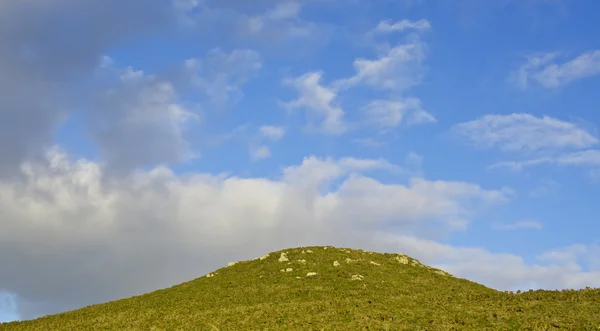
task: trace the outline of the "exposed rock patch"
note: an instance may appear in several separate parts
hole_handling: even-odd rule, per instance
[[[228,265],[228,267],[230,267],[238,263],[236,262],[229,262]]]
[[[400,263],[405,265],[409,263],[409,260],[407,256],[400,254],[393,258]]]
[[[306,276],[309,277],[317,275],[317,273],[315,272],[308,272]]]
[[[334,267],[336,267],[340,266],[340,263],[338,261],[334,261],[333,264]]]
[[[269,254],[265,254],[267,255],[264,255],[258,258],[261,260],[263,260],[269,257]]]
[[[281,253],[280,258],[277,260],[280,262],[288,262],[289,260],[286,253],[284,252],[285,253]]]
[[[419,261],[415,260],[414,259],[411,263],[412,266],[415,266],[424,267],[424,265],[422,265]]]
[[[357,274],[359,275],[352,275],[351,279],[354,280],[363,280],[364,278],[364,276]]]
[[[370,261],[370,264],[377,266],[381,266],[381,264],[373,261]]]

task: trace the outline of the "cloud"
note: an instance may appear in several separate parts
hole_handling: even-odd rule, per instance
[[[569,259],[557,260],[546,260],[542,258],[537,258],[540,263],[526,264],[523,258],[512,254],[500,253],[492,253],[482,248],[466,247],[458,247],[440,243],[427,239],[411,237],[404,235],[382,234],[380,240],[391,245],[409,255],[420,256],[423,263],[429,264],[447,271],[454,275],[458,275],[494,288],[504,290],[547,289],[552,290],[570,288],[598,287],[600,283],[600,264],[595,264],[596,258],[593,252],[598,252],[598,244],[581,245],[587,253],[577,256],[578,260]],[[543,252],[540,257],[548,253]]]
[[[302,47],[293,47],[296,49],[310,49],[321,44],[328,39],[331,33],[328,28],[317,23],[305,20],[301,16],[302,10],[310,1],[275,1],[271,0],[259,1],[253,1],[250,7],[247,2],[234,0],[230,1],[219,1],[209,0],[190,4],[187,2],[180,7],[180,19],[201,39],[214,41],[220,44],[229,43],[241,43],[255,47],[270,48],[275,45],[280,52],[283,45],[292,43],[296,46],[300,43]]]
[[[551,150],[587,148],[598,143],[598,139],[584,129],[575,124],[553,118],[548,116],[538,117],[528,114],[518,114],[514,113],[509,115],[485,115],[479,119],[454,125],[451,131],[459,136],[465,137],[471,143],[477,147],[487,149],[496,147],[503,151],[529,153]]]
[[[343,133],[348,129],[344,121],[344,111],[340,106],[335,104],[337,93],[333,90],[320,84],[322,76],[321,72],[310,72],[296,78],[283,80],[285,84],[295,88],[299,95],[298,99],[290,101],[286,105],[289,109],[303,108],[313,112],[312,115],[316,115],[320,123],[315,125],[314,121],[309,120],[309,125],[316,128],[314,129],[325,134],[339,134]]]
[[[553,180],[549,179],[544,179],[540,181],[539,185],[532,189],[529,193],[529,197],[535,198],[547,196],[557,192],[560,187],[559,183]]]
[[[259,147],[251,149],[251,155],[253,159],[258,160],[265,159],[271,157],[271,153],[269,147],[267,146],[259,146]]]
[[[431,28],[430,22],[424,19],[421,19],[417,21],[412,21],[404,19],[400,21],[393,23],[389,20],[381,21],[375,29],[375,32],[382,33],[400,32],[408,29],[423,30],[427,30]]]
[[[281,139],[285,134],[285,128],[280,126],[274,126],[264,125],[259,128],[259,131],[261,135],[262,136],[273,141],[277,141]]]
[[[365,137],[363,138],[356,138],[352,139],[352,142],[362,145],[366,147],[375,149],[380,147],[385,144],[381,141],[373,137]]]
[[[111,81],[100,97],[95,108],[87,113],[86,126],[103,159],[110,168],[117,171],[129,171],[141,166],[181,162],[194,156],[183,134],[188,123],[199,119],[198,110],[183,106],[173,82],[129,68],[121,69],[113,67],[111,59],[104,59],[102,69],[108,71],[108,74],[119,78],[118,82]]]
[[[486,190],[474,184],[414,179],[407,184],[385,184],[367,176],[367,172],[388,171],[402,175],[398,167],[381,159],[327,158],[308,157],[299,165],[285,168],[280,179],[244,178],[202,173],[178,175],[163,167],[136,172],[115,180],[102,180],[102,166],[86,160],[71,160],[59,149],[49,151],[45,162],[27,162],[22,165],[23,181],[0,182],[0,208],[3,212],[0,240],[0,264],[12,266],[0,274],[0,286],[18,297],[19,311],[24,319],[154,290],[198,277],[222,265],[224,261],[254,258],[270,251],[288,247],[315,244],[348,246],[377,245],[376,230],[391,224],[406,235],[415,234],[422,223],[435,222],[436,229],[447,228],[452,231],[455,219],[463,219],[476,210],[478,204],[503,203],[507,194],[500,190]]]
[[[550,250],[542,253],[537,258],[542,261],[546,261],[557,262],[566,264],[571,263],[579,263],[587,266],[588,270],[600,270],[600,243],[597,241],[589,245],[579,244],[575,244]]]
[[[246,28],[247,33],[251,35],[257,35],[266,34],[274,36],[272,31],[275,29],[279,30],[280,37],[291,38],[309,38],[313,33],[317,32],[317,28],[316,24],[302,20],[300,17],[302,6],[299,2],[293,1],[283,1],[277,3],[271,8],[261,14],[257,15],[248,16],[243,24]]]
[[[600,166],[600,150],[587,150],[564,154],[557,156],[539,158],[522,161],[507,161],[495,163],[489,167],[490,169],[503,167],[508,168],[514,171],[519,171],[527,167],[531,167],[546,164],[564,166],[580,166],[595,167]]]
[[[492,228],[496,230],[516,230],[527,229],[540,230],[543,228],[542,224],[536,221],[532,220],[525,220],[514,223],[498,223],[492,224]]]
[[[237,49],[227,53],[218,48],[209,51],[204,58],[196,58],[185,60],[185,68],[191,81],[192,87],[204,93],[210,100],[213,104],[222,105],[239,101],[243,95],[240,88],[261,69],[262,65],[260,55],[255,51],[248,49]]]
[[[17,304],[15,296],[11,294],[0,291],[0,323],[4,322],[8,322],[20,319],[18,312]]]
[[[528,57],[526,63],[510,75],[510,80],[514,82],[519,88],[526,89],[536,85],[546,88],[558,88],[566,86],[574,82],[600,74],[600,49],[583,53],[574,58],[562,63],[555,61],[561,54],[557,53],[536,54]]]
[[[82,108],[81,103],[90,97],[86,89],[103,53],[111,49],[114,45],[133,37],[142,37],[160,29],[167,30],[175,23],[175,10],[168,1],[155,0],[143,1],[131,1],[124,5],[122,1],[110,0],[96,2],[59,0],[50,2],[2,0],[0,15],[0,31],[10,32],[0,34],[0,73],[0,156],[0,177],[15,175],[21,162],[32,157],[41,157],[44,151],[53,141],[55,132],[65,119],[78,108]],[[75,93],[72,86],[80,87]]]
[[[249,137],[242,137],[243,141],[249,145],[249,149],[250,155],[253,160],[259,160],[268,158],[272,156],[270,147],[267,144],[267,142],[273,143],[279,141],[285,134],[285,128],[281,126],[276,126],[265,125],[258,127],[257,134]],[[246,130],[237,130],[241,133]]]
[[[408,116],[407,125],[413,125],[429,123],[436,121],[434,117],[422,108],[420,100],[415,98],[409,98],[402,100],[373,100],[363,108],[370,123],[383,127],[397,127],[403,120],[406,114]]]
[[[399,45],[390,49],[384,54],[380,55],[377,60],[371,60],[359,58],[354,61],[354,67],[356,74],[349,78],[339,80],[333,83],[333,87],[337,90],[341,90],[350,88],[360,84],[364,84],[375,89],[396,92],[401,92],[419,83],[422,79],[424,69],[422,65],[424,58],[424,45],[418,39],[413,42]]]
[[[409,152],[406,157],[405,159],[405,163],[410,167],[419,169],[421,166],[423,162],[423,156],[418,154],[414,152]]]
[[[197,157],[198,153],[195,149],[200,142],[194,141],[193,147],[186,136],[191,125],[199,124],[201,108],[209,109],[235,103],[243,97],[241,88],[261,67],[260,56],[255,51],[244,49],[236,49],[226,53],[219,48],[208,51],[205,57],[187,59],[174,70],[162,75],[152,75],[131,67],[121,68],[117,67],[111,58],[103,57],[95,76],[97,86],[101,87],[101,92],[96,94],[83,114],[86,133],[96,145],[105,165],[118,174],[144,166],[179,163]],[[193,99],[186,98],[190,93],[195,94]]]

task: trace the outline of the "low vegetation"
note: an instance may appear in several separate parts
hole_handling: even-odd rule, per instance
[[[81,309],[28,321],[0,324],[0,330],[262,330],[548,330],[555,329],[578,330],[600,330],[600,289],[549,291],[540,290],[521,293],[501,292],[467,280],[454,277],[442,271],[428,267],[407,256],[395,254],[384,254],[330,247],[303,247],[274,252],[254,260],[233,263],[202,277],[173,287],[134,297],[86,307]]]

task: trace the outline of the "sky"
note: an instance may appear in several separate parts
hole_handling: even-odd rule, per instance
[[[498,290],[558,289],[600,287],[600,135],[600,67],[599,2],[555,0],[376,0],[176,0],[30,1],[6,0],[0,2],[0,255],[0,321],[23,320],[144,293],[192,280],[234,261],[252,259],[271,251],[300,246],[325,245],[407,254],[427,264]]]

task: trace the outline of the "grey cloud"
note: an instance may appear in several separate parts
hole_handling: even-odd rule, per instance
[[[187,108],[180,103],[178,94],[173,84],[169,81],[154,76],[146,76],[142,73],[134,73],[131,78],[123,78],[124,81],[102,94],[98,103],[87,115],[87,126],[93,140],[97,145],[100,153],[109,168],[116,172],[130,171],[140,166],[183,161],[193,157],[184,135],[186,124],[192,120],[199,119],[196,111]]]
[[[101,54],[117,43],[125,40],[129,37],[142,35],[169,25],[175,18],[169,2],[157,0],[143,1],[119,1],[115,0],[99,1],[25,1],[10,0],[1,2],[0,17],[0,72],[0,152],[0,177],[14,174],[23,160],[40,155],[44,148],[51,144],[55,130],[85,97],[85,83],[98,64]]]

